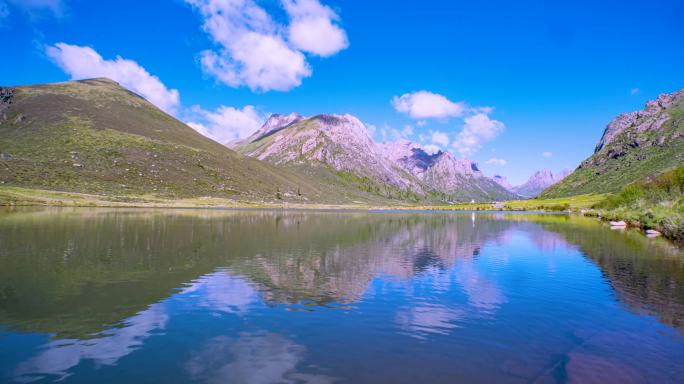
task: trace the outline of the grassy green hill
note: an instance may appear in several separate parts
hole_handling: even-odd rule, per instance
[[[312,199],[319,199],[323,194],[308,178],[241,155],[199,134],[189,127],[163,112],[142,98],[106,78],[70,82],[6,88],[0,112],[0,182],[6,185],[103,194],[151,194],[167,197],[211,196],[252,200],[270,200],[278,198],[300,198],[299,194]]]
[[[279,166],[243,155],[203,136],[142,98],[108,79],[101,78],[60,83],[0,88],[0,186],[96,194],[111,197],[156,197],[164,199],[185,199],[205,196],[253,202],[280,202],[344,204],[361,202],[371,204],[392,204],[416,200],[416,195],[397,188],[388,187],[380,191],[366,178],[342,177],[334,170]]]
[[[657,101],[649,102],[644,110],[637,113],[625,114],[613,121],[624,124],[621,128],[608,127],[594,154],[583,162],[574,172],[562,181],[550,187],[541,194],[540,198],[553,198],[573,195],[595,193],[617,193],[631,183],[656,175],[684,164],[684,90],[668,95],[661,95]]]

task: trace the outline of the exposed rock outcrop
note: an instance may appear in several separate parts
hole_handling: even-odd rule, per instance
[[[511,198],[515,196],[481,172],[477,164],[465,159],[456,159],[451,153],[440,151],[430,156],[419,144],[404,140],[380,144],[386,158],[398,165],[423,182],[429,190],[451,196],[456,196],[460,199],[495,200]]]
[[[324,167],[339,172],[345,172],[370,184],[389,185],[402,191],[424,196],[437,192],[441,199],[468,200],[493,200],[510,198],[515,196],[489,178],[483,175],[475,163],[461,159],[457,159],[447,152],[428,154],[418,144],[405,140],[380,144],[375,142],[362,122],[354,116],[327,114],[306,118],[296,114],[273,116],[256,132],[245,139],[232,144],[233,148],[244,154],[279,165]]]
[[[492,178],[495,182],[503,187],[508,191],[512,191],[513,187],[505,176],[497,174],[495,174]]]
[[[639,134],[649,131],[662,131],[663,124],[672,117],[664,112],[676,103],[680,101],[684,100],[684,89],[673,93],[659,95],[656,100],[652,100],[647,103],[642,111],[632,112],[622,114],[610,122],[607,126],[602,137],[595,148],[595,153],[600,151],[611,144],[616,143],[621,134],[627,134],[626,140],[629,145],[636,146],[643,145],[648,141],[648,137]]]
[[[310,166],[324,166],[339,172],[345,172],[403,189],[408,189],[417,193],[424,193],[422,185],[413,177],[385,159],[378,145],[374,142],[364,124],[352,115],[323,114],[308,118],[296,114],[271,116],[263,127],[246,139],[233,144],[233,148],[244,154],[279,165]]]
[[[0,121],[6,121],[8,116],[4,113],[7,108],[13,103],[14,97],[14,92],[15,92],[14,88],[6,87],[0,87]]]
[[[561,183],[557,183],[543,193],[543,197],[554,197],[578,194],[616,192],[633,182],[647,177],[651,177],[684,163],[684,89],[672,93],[659,95],[655,100],[647,102],[643,110],[621,114],[608,124],[592,155],[581,163],[579,167]]]

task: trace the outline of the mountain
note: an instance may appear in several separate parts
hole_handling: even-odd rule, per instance
[[[534,173],[525,183],[519,186],[512,187],[511,191],[512,191],[521,196],[526,197],[535,197],[550,186],[559,182],[569,175],[570,171],[564,170],[554,175],[549,169],[544,169]]]
[[[673,93],[659,95],[656,100],[649,101],[641,111],[622,114],[608,124],[592,155],[581,163],[575,171],[561,182],[545,190],[541,196],[547,198],[590,193],[608,193],[617,192],[632,182],[659,174],[678,165],[684,164],[684,89]]]
[[[500,200],[515,197],[480,171],[475,163],[457,159],[445,152],[429,155],[414,143],[377,144],[370,136],[365,126],[354,116],[328,114],[306,117],[295,114],[271,116],[263,126],[248,138],[230,144],[237,152],[206,137],[156,107],[143,98],[109,79],[100,78],[59,83],[0,88],[0,183],[11,186],[122,196],[146,195],[168,198],[215,197],[252,201],[288,201],[334,203],[358,202],[383,204],[393,201]]]
[[[417,144],[404,140],[381,144],[374,142],[364,124],[355,117],[347,114],[343,115],[325,114],[306,118],[295,114],[271,116],[262,128],[244,140],[231,144],[232,148],[243,154],[281,166],[287,166],[300,172],[325,178],[328,183],[354,185],[364,191],[389,197],[398,196],[424,200],[498,200],[512,198],[512,194],[482,174],[475,164],[467,160],[457,160],[450,153],[442,152],[431,155],[427,153]]]
[[[416,178],[386,159],[362,122],[350,115],[323,114],[307,118],[295,114],[285,115],[274,115],[269,118],[262,128],[246,139],[232,144],[231,147],[241,153],[280,166],[284,166],[335,184],[353,186],[370,193],[374,193],[388,197],[396,197],[408,194],[421,195],[425,192],[422,185]]]
[[[459,201],[468,201],[472,200],[485,201],[503,200],[517,198],[514,194],[510,192],[492,179],[485,176],[479,169],[476,163],[463,159],[456,159],[451,153],[440,151],[431,155],[424,151],[420,145],[406,140],[397,141],[380,144],[385,157],[401,167],[424,183],[427,189],[439,195],[444,199]]]
[[[276,114],[272,114],[262,126],[262,127],[245,139],[236,139],[224,144],[230,148],[238,147],[242,143],[251,142],[259,138],[267,136],[276,132],[281,129],[298,122],[305,120],[306,118],[296,113],[292,113],[288,115]]]
[[[151,194],[167,197],[213,196],[249,200],[273,200],[277,197],[297,199],[301,196],[314,199],[325,195],[312,181],[297,174],[239,154],[201,135],[186,125],[160,110],[144,99],[107,78],[49,84],[0,88],[0,182],[6,185],[91,193],[120,194]]]
[[[493,180],[507,190],[510,191],[513,189],[513,185],[511,185],[507,178],[504,176],[497,174],[496,174],[492,176],[492,180]]]

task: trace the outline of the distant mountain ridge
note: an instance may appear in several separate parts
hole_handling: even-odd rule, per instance
[[[385,160],[364,125],[355,116],[347,115],[324,114],[306,118],[294,114],[285,116],[275,115],[268,119],[262,128],[246,139],[233,144],[232,148],[245,155],[280,166],[328,168],[331,172],[343,172],[364,179],[368,182],[376,181],[378,187],[385,186],[402,190],[409,190],[423,194],[422,186],[410,175],[397,166]]]
[[[425,152],[418,144],[405,140],[380,144],[374,142],[364,124],[354,116],[326,114],[305,118],[296,114],[271,116],[261,129],[243,140],[230,144],[237,152],[279,165],[286,165],[298,168],[309,168],[307,172],[326,170],[344,177],[354,179],[369,191],[410,195],[446,200],[496,200],[514,198],[514,195],[483,174],[475,164],[467,160],[456,159],[449,152],[441,152],[431,155]]]
[[[510,189],[513,192],[523,197],[534,197],[536,196],[549,187],[561,181],[570,174],[570,171],[564,170],[555,174],[547,168],[534,173],[525,183],[519,186],[515,186]]]
[[[684,89],[672,93],[659,95],[656,100],[649,101],[641,111],[632,112],[621,114],[608,124],[592,155],[581,163],[575,171],[561,182],[554,185],[543,192],[541,196],[550,198],[579,194],[617,192],[629,184],[642,178],[654,176],[684,163]]]
[[[513,185],[508,181],[507,177],[504,176],[499,174],[492,175],[492,179],[504,188],[509,191],[512,191],[513,187]]]
[[[381,144],[380,145],[385,157],[400,166],[423,182],[429,189],[443,195],[447,198],[453,198],[461,200],[502,200],[515,198],[515,195],[511,193],[481,172],[477,164],[465,159],[457,159],[449,152],[439,151],[434,154],[428,154],[419,144],[406,140],[400,140]]]

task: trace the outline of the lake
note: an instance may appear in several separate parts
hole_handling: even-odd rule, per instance
[[[649,239],[637,232],[612,230],[595,220],[559,215],[496,213],[264,211],[73,208],[53,209],[13,209],[0,210],[0,382],[136,383],[684,383],[684,253],[663,239]]]

